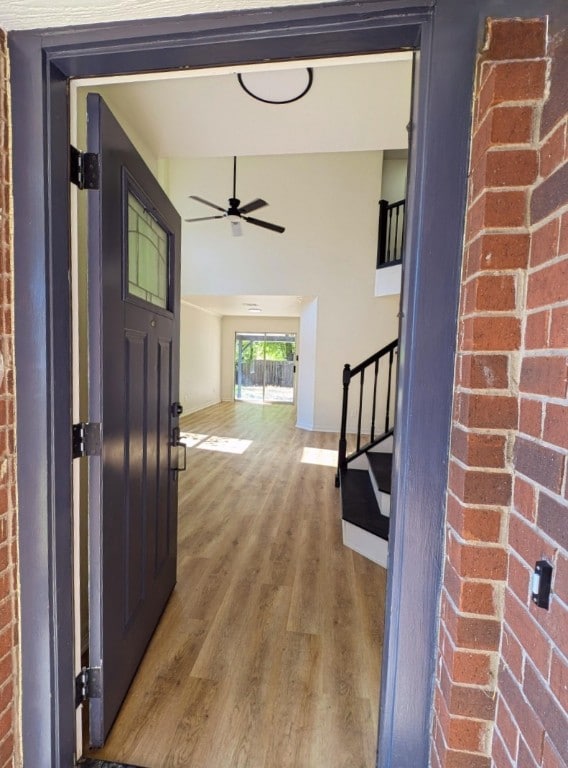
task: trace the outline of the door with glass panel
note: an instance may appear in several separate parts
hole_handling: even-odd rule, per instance
[[[259,403],[294,403],[296,363],[296,333],[263,333],[239,332],[235,336],[235,399]]]
[[[89,665],[96,693],[89,701],[90,743],[101,747],[113,722],[176,581],[178,440],[179,332],[180,217],[104,101],[97,94],[88,95],[88,149],[100,157],[100,187],[89,192],[89,420],[100,425],[100,450],[89,456]]]

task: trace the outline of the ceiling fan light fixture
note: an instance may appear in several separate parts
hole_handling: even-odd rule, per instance
[[[242,230],[240,221],[240,217],[236,216],[236,217],[229,216],[231,227],[231,233],[233,237],[242,237]]]
[[[287,104],[297,101],[307,94],[313,84],[313,69],[309,68],[257,71],[253,71],[237,74],[239,83],[245,92],[253,98],[259,101],[270,104]]]

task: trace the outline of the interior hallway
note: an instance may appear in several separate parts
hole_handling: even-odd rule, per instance
[[[104,749],[92,755],[152,768],[171,766],[190,768],[372,768],[375,757],[386,572],[342,545],[338,490],[334,486],[334,466],[306,462],[332,459],[338,436],[295,429],[295,410],[292,406],[223,403],[182,419],[181,431],[188,435],[188,470],[180,475],[178,583]]]

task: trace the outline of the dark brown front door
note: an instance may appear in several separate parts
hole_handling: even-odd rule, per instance
[[[89,192],[89,421],[101,423],[102,454],[89,460],[89,667],[100,668],[100,695],[90,700],[90,745],[102,745],[118,711],[176,581],[177,449],[173,447],[178,422],[180,219],[170,201],[101,97],[92,93],[88,97],[88,151],[100,155],[100,189]]]

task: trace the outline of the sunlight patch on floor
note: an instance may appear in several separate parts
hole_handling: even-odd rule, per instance
[[[194,433],[190,433],[182,432],[180,435],[180,442],[189,448],[194,447],[209,437],[208,435]]]
[[[195,447],[202,450],[215,451],[233,454],[243,454],[248,448],[252,444],[252,440],[247,440],[235,438],[211,436],[209,438],[195,445]]]
[[[303,448],[301,462],[302,463],[314,464],[324,466],[337,467],[338,455],[337,450],[308,447],[307,446]]]
[[[227,437],[211,436],[204,434],[181,432],[179,442],[190,448],[198,448],[203,450],[216,451],[234,454],[243,454],[248,448],[252,444],[251,440],[240,439]]]

